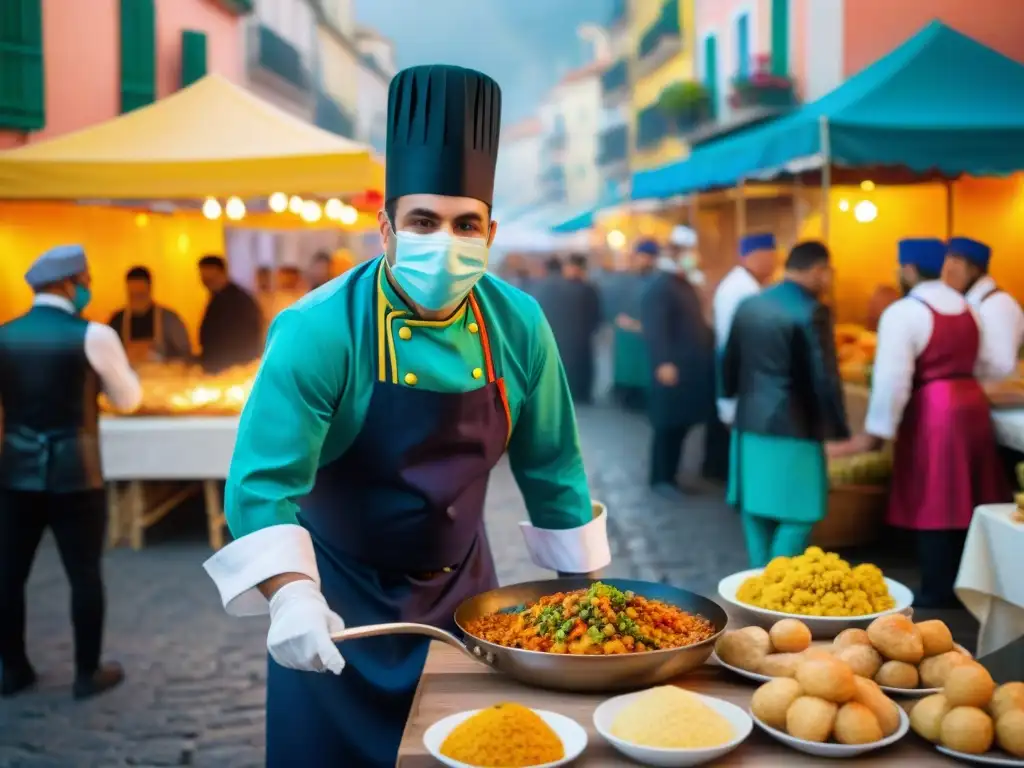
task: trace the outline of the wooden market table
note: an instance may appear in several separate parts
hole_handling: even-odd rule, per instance
[[[471,660],[449,646],[432,642],[399,751],[398,768],[434,768],[437,764],[423,747],[423,734],[428,727],[442,718],[460,711],[484,708],[503,701],[514,701],[533,708],[546,709],[571,717],[588,731],[588,747],[574,764],[580,768],[599,768],[637,765],[613,749],[593,728],[592,715],[597,705],[610,696],[552,692],[526,687]],[[771,739],[756,727],[744,745],[713,764],[717,766],[756,766],[760,768],[819,766],[830,761],[796,752]],[[932,768],[961,765],[956,761],[944,756],[910,731],[906,737],[891,747],[858,758],[835,761],[851,768],[858,766]],[[680,679],[687,689],[727,700],[746,709],[757,683],[742,680],[712,663]],[[900,702],[909,707],[913,700]]]

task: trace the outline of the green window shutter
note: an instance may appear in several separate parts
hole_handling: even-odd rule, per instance
[[[185,87],[204,77],[207,73],[207,35],[203,32],[191,30],[183,30],[181,45],[181,87]]]
[[[718,102],[718,73],[717,50],[717,39],[715,35],[710,35],[705,39],[704,48],[704,83],[708,96],[710,112],[712,117],[717,116]]]
[[[771,67],[773,75],[782,76],[789,76],[789,0],[772,0],[771,21]]]
[[[41,0],[0,0],[0,127],[26,132],[39,130],[45,127],[45,94]]]
[[[156,98],[156,33],[155,0],[120,0],[121,80],[121,112],[125,113],[154,102]]]

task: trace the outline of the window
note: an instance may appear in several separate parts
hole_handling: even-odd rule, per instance
[[[749,14],[745,13],[736,18],[736,53],[737,57],[736,66],[736,73],[737,77],[743,79],[749,76],[750,59]]]
[[[785,77],[789,75],[789,64],[788,60],[789,46],[789,0],[772,0],[771,21],[771,64],[772,74]]]
[[[704,47],[704,83],[708,96],[711,113],[713,117],[717,114],[718,100],[717,46],[717,40],[715,35],[710,35],[705,38]]]
[[[193,30],[182,30],[181,59],[181,87],[186,87],[205,76],[207,72],[207,37],[205,33]]]
[[[121,81],[121,112],[125,113],[154,102],[156,98],[156,37],[154,0],[120,0]]]
[[[41,0],[0,0],[0,99],[0,126],[26,132],[40,130],[45,126],[45,94],[42,40],[43,33],[42,22]]]

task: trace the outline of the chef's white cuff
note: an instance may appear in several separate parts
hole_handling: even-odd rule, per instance
[[[269,612],[268,601],[256,587],[269,578],[286,573],[298,573],[310,578],[319,586],[320,580],[312,540],[307,530],[296,524],[283,524],[263,528],[233,541],[204,562],[204,568],[216,585],[226,611],[233,616],[263,615]]]
[[[605,506],[599,502],[593,502],[593,519],[584,525],[569,529],[557,530],[537,528],[528,522],[520,522],[527,550],[533,563],[540,567],[558,572],[579,574],[590,573],[606,567],[612,561],[607,532],[607,518]]]

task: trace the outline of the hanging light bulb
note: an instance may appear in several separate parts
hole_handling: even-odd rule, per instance
[[[848,199],[841,199],[838,204],[838,208],[841,212],[845,212],[849,211],[850,205]]]
[[[302,219],[308,223],[315,223],[321,219],[323,213],[320,205],[315,201],[304,201],[301,213]]]
[[[612,230],[607,234],[606,241],[610,248],[617,250],[623,248],[626,243],[626,237],[624,233],[618,230]]]
[[[222,211],[222,207],[216,198],[210,197],[204,201],[202,208],[202,213],[207,219],[214,220],[220,218]]]
[[[324,213],[327,218],[333,220],[338,220],[342,219],[343,213],[346,207],[341,200],[334,198],[327,200],[324,206]]]
[[[288,210],[294,214],[299,214],[302,212],[304,203],[303,199],[297,195],[293,195],[289,198],[288,205]]]
[[[268,202],[269,208],[276,213],[283,213],[288,207],[289,201],[288,196],[281,192],[277,192],[270,195]]]
[[[340,214],[339,219],[343,225],[348,226],[355,224],[358,219],[358,212],[353,206],[344,206]]]
[[[875,220],[878,214],[878,210],[876,205],[870,201],[866,200],[861,200],[854,208],[854,217],[860,223],[868,223]]]
[[[860,185],[861,190],[867,192],[873,191],[875,188],[875,183],[870,180],[863,180]]]
[[[238,196],[233,196],[226,201],[225,208],[225,214],[227,218],[233,221],[241,220],[246,215],[246,207],[243,201]]]

